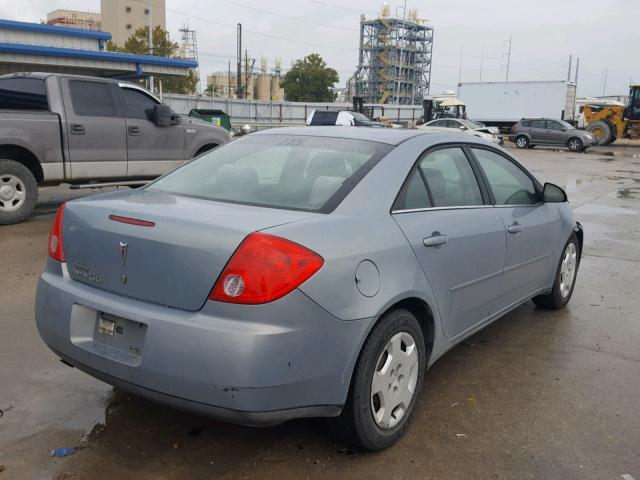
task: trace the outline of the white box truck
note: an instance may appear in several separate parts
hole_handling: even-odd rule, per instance
[[[489,126],[494,126],[505,129],[509,128],[519,120],[526,117],[543,117],[571,121],[575,120],[576,83],[564,81],[513,81],[511,82],[482,82],[462,83],[458,84],[458,97],[466,104],[466,113],[471,120],[480,121]]]

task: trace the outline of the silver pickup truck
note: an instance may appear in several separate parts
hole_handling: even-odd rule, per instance
[[[72,184],[151,179],[200,154],[229,140],[229,133],[224,129],[202,121],[178,115],[153,95],[138,85],[105,78],[46,73],[18,73],[0,76],[0,225],[21,222],[29,216],[37,203],[38,185]]]

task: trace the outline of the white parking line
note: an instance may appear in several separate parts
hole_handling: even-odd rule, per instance
[[[623,474],[620,476],[624,479],[622,480],[635,480],[634,477],[629,474]]]

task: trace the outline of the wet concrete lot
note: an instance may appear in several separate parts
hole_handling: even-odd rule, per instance
[[[626,474],[640,480],[640,148],[617,148],[619,155],[613,157],[596,150],[583,155],[546,149],[513,152],[539,177],[566,187],[577,219],[585,226],[585,250],[574,295],[567,309],[559,312],[542,311],[527,303],[449,352],[429,370],[412,427],[404,438],[391,449],[373,454],[354,451],[338,440],[325,420],[302,420],[267,429],[253,429],[216,422],[162,407],[123,393],[59,362],[39,339],[32,314],[36,280],[45,263],[48,230],[57,202],[91,192],[72,192],[65,188],[43,189],[37,213],[29,222],[0,229],[0,478],[110,479],[115,478],[166,479],[174,478],[273,479],[306,478],[435,479],[619,479]],[[58,459],[48,457],[52,447],[83,446],[74,456]]]

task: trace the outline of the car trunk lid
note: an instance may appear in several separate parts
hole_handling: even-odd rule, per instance
[[[174,195],[155,191],[140,190],[101,195],[68,203],[65,209],[63,232],[64,250],[70,276],[75,280],[109,292],[140,300],[192,311],[199,310],[206,300],[217,278],[240,243],[249,233],[270,227],[302,220],[317,215],[313,213],[232,204]]]

